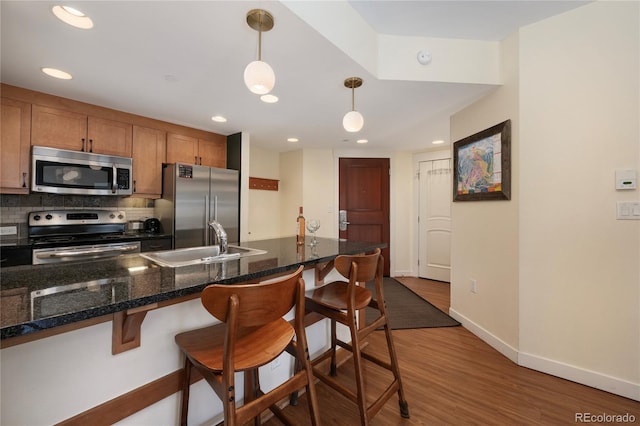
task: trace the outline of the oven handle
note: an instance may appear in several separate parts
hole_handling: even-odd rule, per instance
[[[119,253],[124,253],[138,250],[138,245],[130,245],[126,246],[111,248],[102,248],[87,250],[67,251],[63,251],[51,253],[40,253],[36,254],[36,257],[41,259],[50,258],[71,257],[75,257],[90,256],[98,254]]]

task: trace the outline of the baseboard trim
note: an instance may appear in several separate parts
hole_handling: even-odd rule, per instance
[[[462,324],[462,326],[470,331],[510,360],[515,363],[517,363],[518,357],[518,353],[517,349],[513,347],[463,315],[451,308],[449,310],[449,315]]]
[[[603,374],[550,359],[527,353],[519,352],[518,359],[518,365],[558,377],[598,389],[614,394],[638,401],[640,401],[640,385],[614,377]]]
[[[561,378],[634,400],[640,401],[640,385],[617,378],[564,363],[527,353],[521,352],[455,310],[450,308],[449,315],[458,321],[468,330],[516,364],[520,366],[528,368]]]

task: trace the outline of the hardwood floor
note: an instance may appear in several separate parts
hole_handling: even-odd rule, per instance
[[[404,388],[411,416],[408,420],[400,417],[396,396],[392,397],[371,422],[371,426],[408,425],[562,425],[575,424],[579,413],[589,413],[593,416],[608,415],[624,415],[635,416],[635,424],[640,424],[640,402],[631,400],[516,365],[463,327],[449,327],[411,330],[395,330],[393,334],[401,369]],[[317,389],[322,421],[326,425],[359,425],[357,409],[352,403],[322,383],[317,383]],[[449,284],[414,278],[397,278],[403,283],[446,313],[449,307]],[[366,362],[368,397],[372,401],[391,377],[384,371]],[[299,425],[310,424],[304,394],[297,405],[286,407],[285,412]],[[375,331],[369,340],[368,351],[384,350],[384,333]],[[347,360],[337,371],[346,384],[352,383],[353,369],[351,360]],[[279,425],[279,420],[271,419],[266,425]]]

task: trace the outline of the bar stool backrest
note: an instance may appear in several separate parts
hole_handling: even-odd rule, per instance
[[[382,271],[379,271],[382,259],[379,247],[374,253],[370,254],[350,256],[343,255],[335,258],[334,265],[337,271],[346,278],[349,278],[356,282],[367,282],[382,276]],[[352,276],[352,272],[354,272],[355,276]],[[357,265],[353,271],[354,265]]]
[[[202,304],[209,313],[222,322],[227,322],[229,310],[229,300],[237,300],[237,306],[235,310],[237,323],[243,327],[252,327],[264,325],[277,320],[285,315],[298,303],[304,306],[304,294],[300,295],[298,291],[299,282],[303,268],[301,265],[297,271],[284,280],[271,282],[253,284],[223,285],[215,284],[207,286],[203,291],[201,297]]]

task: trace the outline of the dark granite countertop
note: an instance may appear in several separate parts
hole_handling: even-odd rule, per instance
[[[161,267],[137,254],[126,255],[114,259],[46,265],[6,267],[0,270],[0,297],[2,316],[0,339],[7,339],[109,314],[197,293],[210,283],[234,284],[292,270],[301,264],[308,266],[329,261],[341,254],[354,254],[386,246],[383,244],[320,238],[315,248],[308,245],[310,237],[300,253],[294,237],[247,242],[240,245],[267,251],[266,254],[249,256],[220,263],[201,264],[176,268]]]

